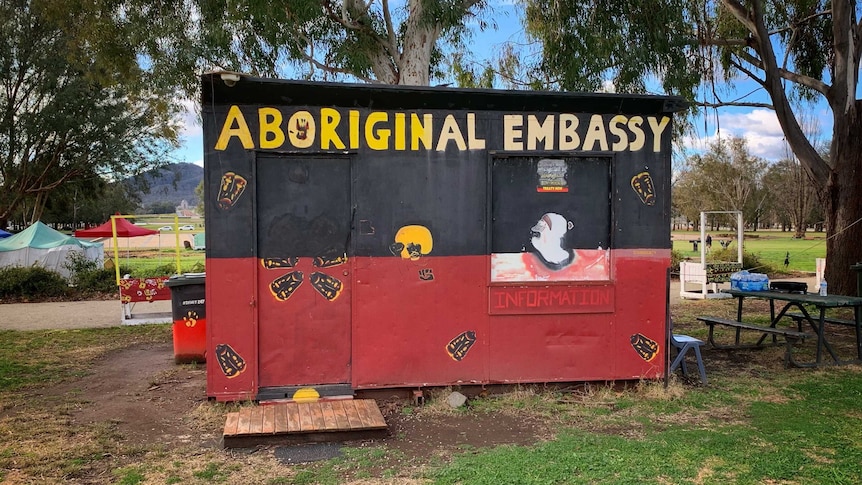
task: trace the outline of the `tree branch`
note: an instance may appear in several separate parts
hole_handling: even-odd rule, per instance
[[[749,45],[749,42],[745,39],[729,39],[713,38],[701,38],[699,44],[703,46],[734,47],[734,46],[745,47]]]
[[[829,177],[830,169],[827,163],[816,150],[803,132],[788,100],[783,81],[782,69],[778,66],[773,46],[765,25],[765,11],[763,0],[753,0],[751,16],[756,29],[752,31],[763,66],[765,77],[764,87],[772,100],[777,118],[787,141],[799,159],[808,166],[813,177],[821,186],[825,186]],[[736,0],[721,0],[727,3],[737,3]]]
[[[397,39],[390,13],[388,0],[382,0],[382,6],[389,46],[389,50],[390,54],[393,58],[397,57],[398,52],[397,45]]]
[[[734,67],[742,72],[760,85],[765,87],[766,83],[765,80],[759,77],[754,73],[745,67],[740,63],[730,58],[730,62]],[[746,53],[737,53],[738,56],[743,58],[750,63],[755,66],[762,69],[760,61]]]
[[[342,16],[335,13],[330,2],[328,1],[323,2],[323,6],[330,18],[338,23],[348,29],[366,33],[380,48],[379,52],[368,53],[372,59],[373,69],[378,78],[390,84],[395,84],[400,74],[400,67],[392,64],[399,57],[397,49],[392,51],[393,46],[379,35],[372,27],[371,23],[353,22],[347,17],[348,5],[356,6],[357,1],[363,6],[358,12],[360,16],[367,16],[368,9],[374,0],[370,0],[367,5],[360,0],[344,0],[342,4]],[[383,69],[388,70],[392,79],[383,80]]]
[[[777,71],[779,75],[783,78],[810,88],[825,95],[829,92],[829,85],[821,81],[814,78],[796,73],[782,68],[778,68]]]
[[[780,29],[769,31],[769,36],[777,34],[790,30],[795,31],[798,25],[804,24],[813,19],[822,16],[831,15],[833,10],[829,9],[823,11],[817,12],[806,17],[800,20],[793,25],[787,26]]]
[[[748,10],[737,0],[722,0],[722,3],[727,6],[731,14],[749,31],[753,33],[757,33],[757,25],[749,16]]]
[[[767,109],[774,110],[774,105],[767,103],[743,102],[724,102],[720,101],[716,103],[704,102],[699,101],[695,101],[695,105],[706,108],[735,107],[746,107],[763,108]]]
[[[366,30],[365,26],[350,21],[348,14],[348,1],[342,2],[341,9],[341,14],[336,13],[332,7],[332,4],[328,1],[321,2],[329,17],[347,29],[354,30]],[[353,4],[356,2],[351,2],[349,3]]]
[[[302,55],[304,59],[317,68],[332,74],[343,74],[350,75],[358,79],[371,84],[380,83],[380,81],[360,75],[359,74],[347,69],[337,68],[321,62],[307,54],[303,53]]]
[[[857,45],[855,47],[854,58],[857,66],[859,64],[862,57],[862,20],[861,20],[855,24],[852,29],[852,37],[858,41]]]
[[[855,35],[856,16],[855,3],[838,1],[833,4],[832,29],[832,39],[834,56],[832,62],[832,68],[833,83],[830,92],[831,97],[830,104],[836,114],[849,112],[856,101],[856,85],[858,81],[858,65],[855,61],[859,47],[859,39]]]

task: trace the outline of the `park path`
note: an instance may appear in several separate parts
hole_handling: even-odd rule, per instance
[[[0,304],[0,330],[35,330],[60,329],[99,328],[117,326],[122,324],[122,308],[118,299],[116,300],[96,300],[36,303],[18,303]],[[134,313],[143,312],[171,312],[171,302],[167,300],[148,303],[137,303],[133,310]]]

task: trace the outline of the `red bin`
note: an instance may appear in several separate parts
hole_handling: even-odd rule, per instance
[[[171,290],[173,329],[173,339],[175,363],[205,362],[206,356],[206,316],[205,293],[205,273],[190,273],[171,277],[166,283]]]

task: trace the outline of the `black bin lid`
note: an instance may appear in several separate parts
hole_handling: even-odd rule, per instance
[[[206,273],[184,273],[186,274],[172,276],[165,284],[169,287],[175,287],[189,285],[201,285],[205,284],[205,277]]]

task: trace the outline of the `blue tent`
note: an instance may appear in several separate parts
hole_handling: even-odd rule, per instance
[[[2,239],[11,236],[12,234],[1,229],[0,230],[0,239]]]

